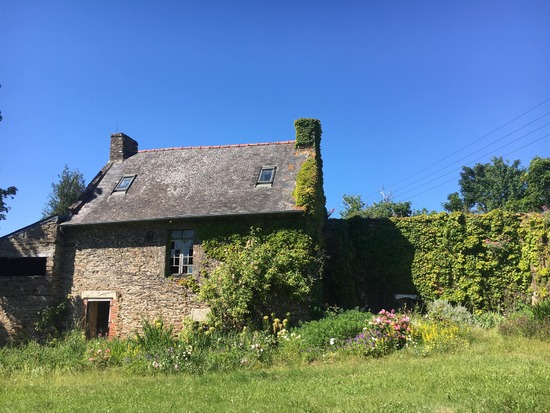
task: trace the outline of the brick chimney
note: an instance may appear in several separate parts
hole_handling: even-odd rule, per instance
[[[110,148],[110,161],[113,162],[122,161],[134,155],[138,152],[138,143],[134,140],[128,136],[123,133],[116,133],[111,135]]]

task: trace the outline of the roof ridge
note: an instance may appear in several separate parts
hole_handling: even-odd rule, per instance
[[[276,145],[293,144],[297,141],[293,140],[289,140],[287,141],[282,141],[268,142],[258,143],[238,144],[216,145],[193,146],[179,147],[164,148],[154,149],[149,149],[139,150],[138,153],[149,152],[174,151],[172,150],[202,149],[218,149],[227,148],[248,147],[263,146]]]

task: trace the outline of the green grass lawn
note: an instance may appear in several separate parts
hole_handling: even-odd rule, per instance
[[[0,378],[0,412],[281,412],[550,412],[550,342],[546,342],[516,337],[503,337],[494,332],[480,331],[469,346],[450,352],[435,352],[423,357],[407,349],[382,358],[329,359],[307,365],[288,366],[283,363],[271,368],[194,376],[181,374],[148,376],[136,375],[118,369],[96,370],[74,373],[14,374]]]

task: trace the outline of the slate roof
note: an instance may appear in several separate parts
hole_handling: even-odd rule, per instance
[[[139,151],[123,161],[109,162],[91,183],[72,217],[62,225],[79,225],[166,219],[299,212],[292,195],[296,181],[296,176],[302,164],[309,156],[307,150],[295,150],[295,140],[260,144],[190,147]],[[273,185],[256,185],[261,166],[276,166],[276,170]],[[112,191],[124,175],[137,175],[126,193]]]

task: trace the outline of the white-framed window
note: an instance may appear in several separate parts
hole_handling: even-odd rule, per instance
[[[120,180],[114,189],[113,192],[124,192],[128,191],[128,190],[132,184],[136,176],[137,175],[124,175]]]
[[[258,185],[262,184],[271,184],[273,183],[276,167],[274,166],[265,166],[261,168],[258,178],[257,183]]]
[[[189,274],[193,274],[193,254],[194,234],[194,230],[172,230],[170,233],[170,242],[169,271],[170,274],[180,274],[184,275]]]

